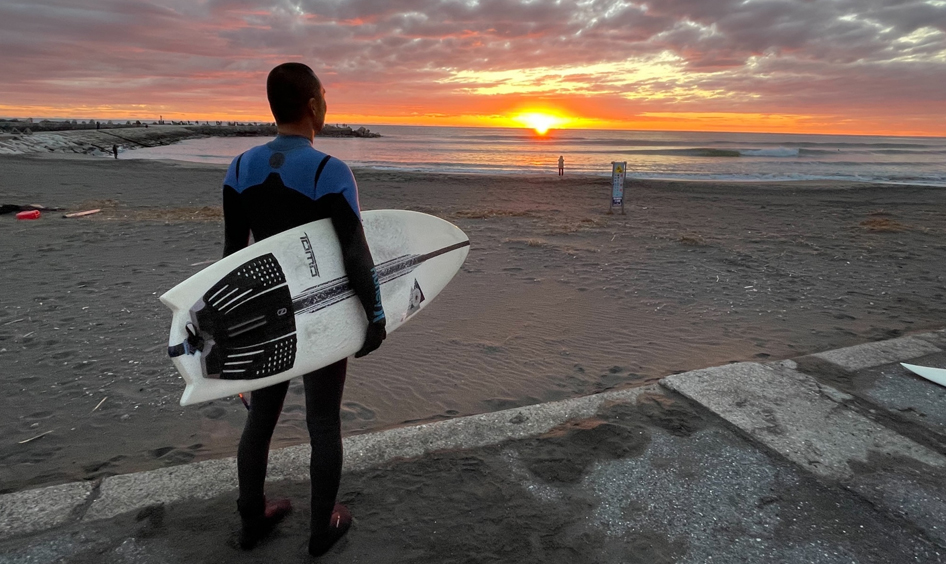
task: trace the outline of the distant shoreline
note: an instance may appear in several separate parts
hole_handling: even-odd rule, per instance
[[[538,139],[520,131],[462,132],[444,127],[407,131],[392,127],[384,130],[386,137],[375,143],[351,139],[333,139],[327,135],[352,137],[375,136],[370,130],[337,125],[316,141],[316,146],[354,167],[439,173],[512,175],[521,177],[554,173],[558,155],[566,155],[566,177],[581,175],[609,177],[613,161],[628,161],[628,182],[642,179],[750,183],[775,181],[834,180],[895,186],[912,185],[946,187],[946,177],[941,166],[946,144],[925,142],[904,143],[891,139],[876,139],[860,142],[845,140],[786,139],[780,136],[762,136],[757,138],[672,135],[642,136],[634,134],[562,134],[560,138]],[[270,139],[275,132],[271,124],[198,124],[189,123],[117,125],[88,123],[40,122],[38,127],[75,127],[84,129],[32,132],[14,131],[0,123],[0,154],[30,154],[68,159],[109,158],[116,147],[120,158],[140,158],[228,164],[236,154]]]
[[[78,123],[74,121],[51,122],[46,120],[36,123],[20,120],[0,120],[0,154],[57,153],[107,156],[113,152],[113,146],[121,150],[169,145],[183,140],[210,137],[272,137],[278,133],[274,124],[189,124],[185,122],[150,124],[137,123],[116,124],[96,122]],[[349,126],[327,125],[318,136],[338,137],[377,138],[381,135],[363,127],[353,128]]]

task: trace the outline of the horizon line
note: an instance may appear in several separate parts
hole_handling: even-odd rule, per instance
[[[548,129],[548,133],[535,135],[540,138],[547,137],[554,131],[599,131],[665,133],[711,133],[759,135],[816,136],[852,137],[886,137],[911,138],[946,139],[946,135],[928,135],[904,133],[900,134],[878,133],[819,133],[788,131],[757,131],[714,129],[653,129],[602,127],[559,127]],[[273,125],[274,121],[228,119],[224,120],[192,119],[183,119],[127,118],[63,117],[24,117],[0,116],[0,121],[14,121],[21,122],[31,119],[36,123],[44,121],[55,122],[90,121],[105,123],[110,122],[114,125],[125,125],[129,122],[140,121],[142,125],[175,126],[174,122],[195,122],[195,125],[215,125],[219,121],[222,127],[228,127],[229,122],[252,125]],[[385,126],[398,127],[475,129],[491,129],[535,131],[535,129],[527,126],[477,125],[442,125],[391,123],[382,123],[359,123],[358,126],[371,127]],[[325,124],[330,125],[353,127],[351,123],[337,121]]]

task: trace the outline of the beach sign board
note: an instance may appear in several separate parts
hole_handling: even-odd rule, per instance
[[[624,212],[624,188],[627,166],[627,162],[618,162],[612,161],[611,202],[609,212],[613,211],[614,208],[620,206],[622,215]]]

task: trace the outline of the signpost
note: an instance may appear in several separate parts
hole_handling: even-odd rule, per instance
[[[609,213],[613,213],[615,207],[620,206],[622,215],[625,214],[624,207],[624,188],[626,173],[626,162],[616,162],[612,161],[611,198],[611,203],[609,209]]]

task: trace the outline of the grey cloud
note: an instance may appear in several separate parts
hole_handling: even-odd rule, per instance
[[[337,84],[352,105],[389,100],[392,93],[417,100],[435,93],[444,101],[462,93],[465,85],[438,83],[459,71],[511,71],[541,67],[572,67],[629,60],[669,52],[683,59],[684,77],[652,79],[636,87],[658,89],[698,87],[730,95],[699,103],[719,108],[814,104],[831,105],[833,100],[855,100],[865,106],[891,100],[941,102],[946,87],[943,34],[908,43],[899,40],[925,27],[946,32],[946,8],[918,0],[837,0],[833,2],[794,0],[656,0],[647,3],[604,0],[577,2],[498,0],[221,0],[151,3],[126,0],[8,0],[0,5],[0,70],[7,79],[0,92],[7,99],[42,90],[49,78],[115,83],[123,80],[186,97],[185,88],[230,95],[250,78],[257,80],[275,63],[289,58],[307,61]],[[568,77],[568,84],[585,82],[588,95],[635,88],[603,77]],[[363,90],[366,84],[384,84],[384,96]],[[686,104],[692,100],[684,95],[676,102]],[[59,95],[50,86],[47,97]]]

